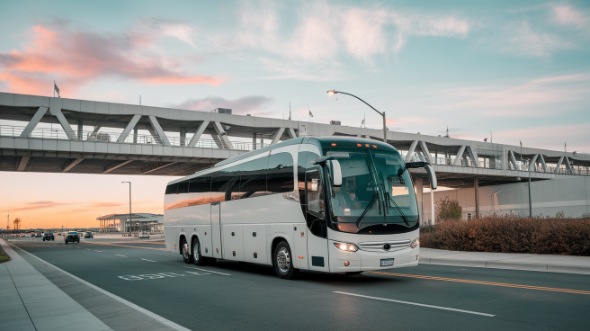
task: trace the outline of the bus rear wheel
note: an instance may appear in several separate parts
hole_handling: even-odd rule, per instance
[[[193,238],[191,247],[192,247],[191,251],[192,253],[192,260],[195,265],[199,265],[200,266],[205,264],[205,259],[201,255],[200,243],[198,238]]]
[[[285,279],[292,279],[295,275],[297,270],[293,267],[293,263],[292,258],[290,247],[286,241],[281,241],[276,247],[273,254],[273,264],[276,275],[280,278]]]
[[[181,254],[185,263],[190,263],[192,257],[190,253],[188,244],[185,238],[183,236],[180,243],[180,246]]]

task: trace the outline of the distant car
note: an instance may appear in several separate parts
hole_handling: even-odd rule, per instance
[[[92,232],[88,231],[86,232],[85,233],[84,238],[92,238],[94,237]]]
[[[79,243],[80,241],[80,236],[78,232],[76,231],[69,231],[65,236],[64,240],[66,245],[69,242],[75,243],[73,242]]]
[[[53,241],[55,240],[54,235],[54,233],[52,232],[45,232],[44,234],[43,232],[42,240],[45,241],[47,240],[48,242],[49,240]]]

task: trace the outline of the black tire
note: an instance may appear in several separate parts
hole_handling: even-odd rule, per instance
[[[345,274],[349,276],[361,275],[364,272],[362,271],[355,271],[353,272],[346,272]]]
[[[65,242],[66,246],[68,243],[67,239]]]
[[[185,238],[183,236],[180,242],[180,252],[182,256],[185,263],[191,263],[192,257],[191,253],[190,252],[188,244]]]
[[[191,247],[191,251],[192,261],[195,265],[201,266],[206,264],[206,258],[202,257],[201,252],[201,248],[199,239],[196,237],[192,239]]]
[[[297,271],[293,266],[293,262],[290,247],[286,241],[281,241],[276,247],[273,253],[273,265],[275,273],[279,278],[286,279],[293,279]]]

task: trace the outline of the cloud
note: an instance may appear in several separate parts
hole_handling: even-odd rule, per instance
[[[273,99],[263,96],[249,96],[233,100],[229,100],[224,98],[211,96],[206,98],[196,99],[190,99],[174,106],[174,108],[195,110],[202,111],[210,111],[216,108],[227,108],[232,109],[232,114],[249,114],[257,116],[271,116],[273,112],[261,110],[267,105],[271,103]]]
[[[281,78],[285,77],[305,79],[309,77],[345,75],[340,69],[342,61],[349,57],[360,60],[361,65],[372,65],[379,56],[385,57],[398,54],[411,38],[422,37],[463,38],[469,34],[472,25],[469,21],[452,15],[425,15],[383,6],[350,5],[330,4],[324,1],[302,3],[298,9],[294,10],[290,7],[282,7],[272,3],[267,6],[254,5],[247,3],[239,8],[237,32],[230,36],[212,38],[218,47],[230,47],[235,53],[247,58],[251,49],[264,54],[254,59],[260,63],[269,71],[278,74],[270,78]],[[279,20],[282,15],[293,17],[289,20]],[[318,74],[317,70],[323,66],[331,69],[320,69],[322,74]]]
[[[509,84],[498,86],[467,86],[444,90],[441,94],[458,101],[452,101],[441,107],[440,110],[466,111],[470,112],[477,111],[491,117],[544,117],[555,116],[555,109],[575,111],[580,108],[575,106],[561,107],[566,103],[577,103],[586,104],[590,94],[590,72],[579,73],[541,77],[517,85]]]
[[[559,51],[575,48],[575,44],[561,37],[560,35],[553,32],[544,32],[536,30],[526,21],[522,21],[509,26],[505,31],[507,38],[501,50],[506,53],[537,57],[547,57]]]
[[[556,5],[551,7],[551,17],[552,21],[559,25],[568,27],[572,27],[587,30],[590,26],[590,19],[587,14],[584,13],[571,6],[564,4]]]
[[[204,75],[187,74],[185,59],[176,59],[169,55],[159,55],[157,49],[157,38],[172,36],[190,45],[191,29],[177,25],[152,22],[152,26],[145,26],[141,29],[120,32],[116,34],[104,33],[80,29],[62,21],[52,25],[37,25],[31,29],[28,43],[23,49],[0,53],[0,79],[7,81],[11,91],[22,93],[39,93],[46,92],[54,79],[58,81],[63,94],[69,94],[81,86],[102,77],[115,77],[121,79],[134,80],[150,84],[199,84],[218,85],[223,82],[220,78]]]
[[[11,209],[11,210],[18,211],[25,211],[32,210],[47,209],[66,205],[69,203],[62,203],[51,201],[35,201],[33,202],[29,202],[22,206]]]

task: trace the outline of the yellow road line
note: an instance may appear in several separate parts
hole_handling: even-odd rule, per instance
[[[421,275],[409,274],[395,273],[391,272],[371,271],[370,273],[389,276],[412,278],[450,282],[471,284],[503,287],[525,289],[531,290],[552,292],[587,295],[590,295],[590,291],[586,290],[580,290],[563,288],[559,288],[536,286],[517,284],[506,283],[486,281],[466,279],[449,278]]]

